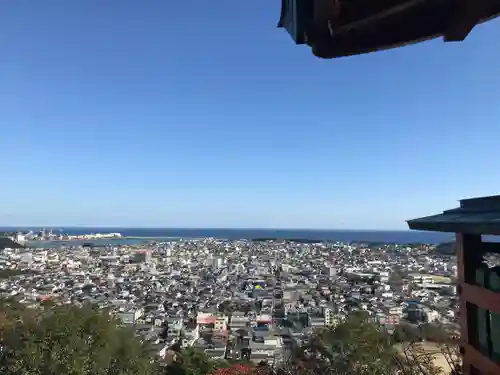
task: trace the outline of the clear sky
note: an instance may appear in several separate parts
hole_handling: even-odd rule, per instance
[[[500,77],[499,20],[477,27],[464,44],[445,44],[439,40],[397,50],[336,60],[315,59],[308,48],[296,46],[285,31],[277,29],[281,0],[228,1],[140,0],[3,0],[0,15],[0,197],[0,225],[112,225],[116,226],[406,229],[404,220],[454,207],[460,198],[499,193],[500,183]]]

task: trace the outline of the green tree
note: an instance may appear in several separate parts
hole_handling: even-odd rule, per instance
[[[323,330],[314,335],[306,344],[296,350],[291,359],[287,373],[315,375],[394,375],[402,373],[406,374],[433,375],[437,374],[437,369],[433,366],[431,358],[417,348],[405,348],[404,352],[394,346],[389,336],[375,324],[371,323],[367,316],[363,314],[354,314],[345,321],[334,328]]]
[[[234,307],[232,302],[230,301],[223,301],[223,302],[219,304],[218,309],[219,312],[227,315],[231,315],[234,310]]]
[[[157,369],[146,347],[136,339],[133,331],[119,326],[112,316],[107,313],[89,308],[65,307],[54,307],[50,310],[24,310],[4,304],[1,307],[2,317],[0,328],[1,351],[0,356],[0,374],[5,375],[92,375],[150,375],[157,374]]]
[[[441,325],[437,323],[426,323],[420,326],[422,336],[425,340],[438,343],[450,343],[453,341],[450,333]]]
[[[176,362],[167,367],[166,375],[206,375],[215,371],[218,365],[222,364],[211,360],[202,352],[190,347],[182,351]]]
[[[155,364],[147,347],[136,338],[133,331],[120,326],[109,313],[87,307],[83,308],[54,306],[47,304],[41,309],[26,309],[23,305],[11,300],[0,300],[0,375],[157,375],[163,372]],[[363,314],[354,314],[343,323],[332,329],[323,330],[314,335],[306,344],[295,351],[289,363],[280,367],[260,366],[254,369],[254,374],[277,375],[423,375],[435,375],[439,372],[432,364],[432,357],[419,346],[396,347],[386,334]],[[215,361],[193,348],[188,348],[176,354],[166,368],[166,375],[186,375],[231,374],[240,368],[226,361]]]
[[[394,330],[394,333],[392,337],[394,343],[407,343],[411,342],[420,341],[423,339],[421,330],[419,327],[412,325],[403,323],[396,326]]]
[[[406,276],[406,273],[402,268],[398,267],[394,267],[391,272],[389,278],[389,283],[393,283],[397,284],[401,282]]]

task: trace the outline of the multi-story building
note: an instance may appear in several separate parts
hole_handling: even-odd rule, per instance
[[[484,260],[486,256],[498,256],[500,252],[500,242],[488,242],[483,240],[484,235],[500,235],[500,196],[485,197],[461,200],[459,208],[445,211],[440,214],[407,221],[410,229],[456,233],[456,247],[458,282],[457,291],[460,301],[461,351],[463,356],[464,374],[469,375],[489,375],[500,374],[500,267],[489,267]]]
[[[120,319],[124,324],[134,324],[142,317],[144,313],[144,309],[142,308],[133,308],[131,309],[117,312],[116,317]]]
[[[239,329],[244,329],[248,327],[250,323],[249,317],[245,316],[243,312],[234,312],[231,317],[230,326],[231,330],[235,331]]]
[[[400,317],[403,315],[403,307],[400,305],[396,305],[398,306],[390,306],[388,310],[388,314],[391,315],[396,315]]]
[[[434,282],[433,275],[423,274],[418,274],[412,273],[408,275],[408,277],[413,283],[422,284],[432,283]]]
[[[171,318],[167,319],[168,324],[168,328],[167,333],[168,331],[168,336],[173,337],[177,337],[181,336],[181,334],[183,327],[183,320],[181,317],[180,319],[176,318]]]
[[[198,312],[197,317],[197,323],[201,330],[206,329],[214,329],[215,323],[216,321],[216,317],[211,313]]]
[[[399,324],[401,320],[401,315],[397,314],[389,314],[386,318],[386,325],[389,326],[393,327]]]
[[[221,316],[216,316],[214,323],[214,329],[217,331],[226,331],[228,328],[228,323],[229,319],[228,316],[224,315],[219,315]]]
[[[152,259],[152,252],[149,248],[144,250],[137,250],[133,255],[131,259],[130,258],[131,263],[150,263]]]
[[[329,308],[325,308],[324,311],[324,323],[325,327],[332,327],[336,325],[337,323],[337,321],[335,313],[333,309]]]

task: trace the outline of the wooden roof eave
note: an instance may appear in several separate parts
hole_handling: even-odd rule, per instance
[[[306,27],[302,26],[302,36],[300,44],[306,43],[312,48],[312,53],[318,57],[329,59],[339,57],[362,54],[390,49],[413,44],[443,36],[446,41],[462,40],[474,26],[490,20],[500,15],[500,0],[478,0],[478,4],[474,3],[475,12],[457,12],[456,3],[448,0],[435,1],[423,0],[387,0],[372,8],[372,14],[356,13],[356,7],[347,9],[347,13],[341,15],[338,23],[331,19],[326,23],[315,18],[313,22],[314,27],[310,25]],[[404,30],[409,36],[385,37],[387,40],[376,41],[378,30],[386,28],[394,23],[390,20],[398,18],[407,18],[415,14],[415,26],[411,30],[421,30],[421,33],[414,31]],[[288,1],[282,0],[281,12],[278,27],[283,27],[287,13]],[[422,28],[418,29],[418,20],[426,19],[425,14],[432,14],[434,20],[429,19]],[[448,30],[449,25],[454,23],[453,30]],[[387,35],[401,35],[390,31]],[[331,25],[339,25],[332,29]],[[428,26],[435,23],[436,27]],[[457,18],[458,22],[453,22]]]
[[[287,0],[282,0],[282,2],[280,16],[277,26],[279,28],[283,28],[284,26],[284,20],[286,16],[287,8]]]
[[[475,214],[465,213],[461,214],[454,210],[448,211],[441,214],[409,220],[407,222],[409,229],[414,230],[459,233],[485,235],[500,235],[500,212],[480,213]]]

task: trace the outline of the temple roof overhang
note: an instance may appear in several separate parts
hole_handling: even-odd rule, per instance
[[[407,221],[409,228],[415,230],[462,233],[471,234],[500,235],[500,195],[468,199],[460,200],[460,207],[455,209],[447,210],[439,214],[428,216]]]
[[[324,58],[332,58],[360,54],[403,46],[434,38],[443,37],[445,41],[463,41],[475,25],[487,21],[500,15],[500,0],[380,0],[376,1],[358,0],[282,0],[281,16],[278,26],[286,29],[297,44],[308,44],[316,56]]]

